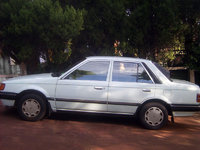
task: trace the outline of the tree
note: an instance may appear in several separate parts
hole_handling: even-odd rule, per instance
[[[71,53],[71,40],[78,35],[83,28],[83,10],[76,10],[74,7],[67,5],[61,7],[60,3],[57,1],[54,2],[50,0],[9,0],[7,1],[2,1],[0,4],[0,19],[2,23],[0,27],[0,38],[2,43],[2,47],[3,51],[12,57],[18,62],[27,64],[28,67],[28,71],[35,70],[35,69],[39,63],[40,56],[46,60],[48,64],[61,64],[67,60]]]
[[[158,1],[154,0],[136,0],[134,1],[130,1],[129,7],[130,13],[130,18],[129,16],[130,22],[130,44],[138,50],[138,56],[143,58],[147,58],[155,60],[155,56],[159,53],[161,49],[169,48],[173,48],[175,40],[177,37],[179,32],[180,26],[176,13],[177,13],[177,9],[175,4],[173,0]]]
[[[86,12],[84,24],[84,29],[79,36],[74,39],[72,47],[73,50],[71,60],[76,60],[89,55],[114,55],[114,49],[113,45],[116,40],[123,41],[128,31],[126,23],[127,16],[126,15],[126,6],[125,8],[126,1],[122,0],[69,0],[69,4],[73,5],[76,9],[84,9]]]
[[[115,55],[132,56],[130,57],[138,56],[143,58],[147,58],[155,60],[156,53],[160,53],[160,49],[173,49],[175,46],[179,37],[181,26],[179,19],[177,15],[177,11],[176,3],[172,0],[159,1],[153,0],[130,0],[126,1],[120,0],[102,0],[98,1],[94,0],[69,0],[69,3],[73,5],[76,8],[85,9],[87,13],[85,19],[84,29],[81,33],[75,40],[73,46],[73,51],[77,53],[72,53],[73,57],[89,55],[114,55],[116,50],[117,54]],[[116,43],[118,43],[116,48]]]
[[[186,57],[185,61],[187,65],[190,69],[200,70],[200,28],[200,1],[198,0],[176,0],[178,6],[179,12],[179,17],[181,22],[184,26],[183,30],[182,31],[184,39],[184,45],[186,52]]]
[[[66,1],[62,0],[2,0],[0,3],[0,39],[4,52],[13,57],[17,62],[24,62],[33,68],[39,63],[39,58],[42,57],[47,61],[49,69],[51,65],[64,63],[71,64],[84,57],[90,55],[121,55],[126,56],[147,58],[157,61],[162,61],[163,64],[167,65],[166,61],[170,61],[175,58],[174,49],[179,50],[186,49],[187,63],[190,68],[197,68],[200,59],[199,44],[200,4],[200,0],[165,0],[163,1],[153,0],[70,0]]]

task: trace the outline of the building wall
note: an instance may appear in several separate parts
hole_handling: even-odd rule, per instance
[[[10,58],[8,57],[2,57],[0,54],[0,82],[7,79],[8,78],[14,77],[20,75],[21,73],[21,71],[19,65],[12,64],[11,66],[10,62]]]

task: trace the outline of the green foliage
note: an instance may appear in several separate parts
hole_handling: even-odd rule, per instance
[[[167,63],[170,62],[174,61],[175,57],[176,59],[176,54],[173,50],[169,49],[163,49],[165,50],[161,50],[158,55],[158,62],[161,64],[163,64],[161,65],[167,67]]]
[[[137,56],[145,58],[155,59],[155,53],[159,53],[161,49],[169,48],[173,48],[181,32],[182,24],[180,24],[177,14],[177,8],[174,0],[157,1],[155,0],[129,0],[125,1],[121,0],[69,0],[69,3],[73,5],[75,8],[84,9],[88,12],[85,19],[84,29],[79,36],[75,39],[73,47],[74,53],[72,51],[72,58],[75,55],[85,56],[86,55],[115,55],[115,49],[113,45],[116,40],[121,42],[118,49],[122,52],[124,56],[130,56],[132,57]]]
[[[122,41],[127,40],[126,35],[128,31],[126,27],[126,9],[125,4],[126,2],[122,0],[69,0],[69,3],[72,4],[75,8],[84,9],[87,13],[85,17],[85,20],[84,29],[78,37],[74,40],[73,44],[73,48],[72,57],[77,57],[78,54],[82,57],[90,55],[114,55],[114,50],[113,45],[116,39]]]
[[[86,56],[93,55],[118,55],[147,58],[160,62],[165,65],[175,60],[177,53],[172,50],[186,50],[186,57],[185,61],[190,68],[195,69],[199,69],[200,57],[200,28],[200,0],[108,0],[20,0],[0,0],[0,40],[3,51],[20,62],[25,62],[29,64],[36,61],[38,63],[41,56],[47,60],[47,67],[63,66],[63,64],[71,64],[80,59]],[[117,41],[120,43],[115,48],[114,43]]]
[[[195,37],[192,42],[191,45],[191,49],[187,51],[190,51],[189,55],[187,56],[188,62],[187,60],[187,64],[191,69],[198,70],[200,71],[200,26],[198,26],[198,27],[194,35],[195,35]]]
[[[135,48],[138,48],[139,56],[139,57],[155,59],[155,53],[159,53],[160,50],[166,48],[170,48],[173,46],[174,42],[174,36],[175,38],[178,32],[179,26],[177,22],[178,17],[177,19],[176,13],[177,11],[174,5],[174,1],[172,0],[159,1],[151,0],[139,0],[137,1],[133,1],[136,2],[132,4],[132,8],[130,8],[131,11],[130,18],[129,18],[131,23],[130,28],[130,40],[132,44]]]
[[[22,46],[17,54],[17,58],[20,60],[26,60],[30,59],[31,54],[32,56],[33,50],[31,47],[23,46]]]
[[[50,55],[49,56],[49,57],[52,63],[60,65],[61,64],[64,62],[66,62],[69,57],[70,57],[72,52],[71,47],[71,39],[67,42],[66,43],[66,49],[65,47],[64,51],[60,50],[57,50],[55,47],[54,51],[49,50],[49,52],[52,54]]]
[[[192,57],[194,60],[187,62],[197,62],[198,58],[194,58],[193,53],[199,50],[195,50],[192,45],[188,48],[186,40],[187,42],[188,37],[194,37],[194,32],[191,32],[194,28],[193,24],[188,23],[191,17],[197,19],[199,15],[199,0],[166,0],[162,1],[152,0],[129,0],[125,1],[119,0],[69,0],[70,5],[71,3],[75,8],[84,9],[88,12],[85,19],[84,29],[79,36],[75,39],[73,47],[72,58],[82,57],[86,55],[114,55],[116,50],[118,50],[117,56],[121,52],[125,56],[148,58],[162,63],[166,65],[170,62],[174,61],[178,52],[176,51],[186,49],[188,58]],[[120,42],[117,48],[114,48],[113,45],[116,40]],[[197,22],[193,19],[192,23]],[[188,41],[191,45],[192,41]],[[187,32],[190,36],[186,35]]]
[[[200,1],[198,0],[177,0],[177,2],[179,10],[179,15],[180,21],[184,24],[184,28],[182,31],[184,39],[184,44],[186,52],[186,63],[189,68],[192,69],[200,70],[199,63],[200,65]]]
[[[77,10],[73,7],[67,5],[62,7],[58,1],[54,2],[50,0],[8,0],[8,1],[1,3],[0,15],[0,19],[4,21],[4,22],[1,26],[0,32],[2,36],[2,40],[4,44],[3,49],[6,53],[10,54],[14,54],[18,60],[23,62],[27,62],[31,61],[31,58],[34,57],[39,61],[40,55],[44,54],[48,57],[48,50],[51,50],[53,52],[52,63],[60,64],[66,61],[64,57],[68,58],[71,53],[70,51],[66,53],[64,51],[67,47],[72,46],[67,42],[69,41],[78,35],[83,28],[83,10]]]

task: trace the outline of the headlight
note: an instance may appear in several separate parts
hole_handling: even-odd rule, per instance
[[[5,86],[5,84],[4,83],[0,83],[0,90],[4,90]]]

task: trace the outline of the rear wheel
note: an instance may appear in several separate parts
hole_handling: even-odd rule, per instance
[[[168,112],[166,108],[161,104],[160,103],[152,102],[153,103],[148,103],[143,106],[139,114],[140,120],[140,121],[145,128],[150,129],[159,129],[163,127],[167,123],[168,119]]]
[[[32,121],[36,121],[40,120],[45,116],[46,112],[46,104],[45,100],[42,99],[39,95],[31,94],[26,94],[28,95],[24,95],[19,101],[17,108],[20,116],[23,120]]]

